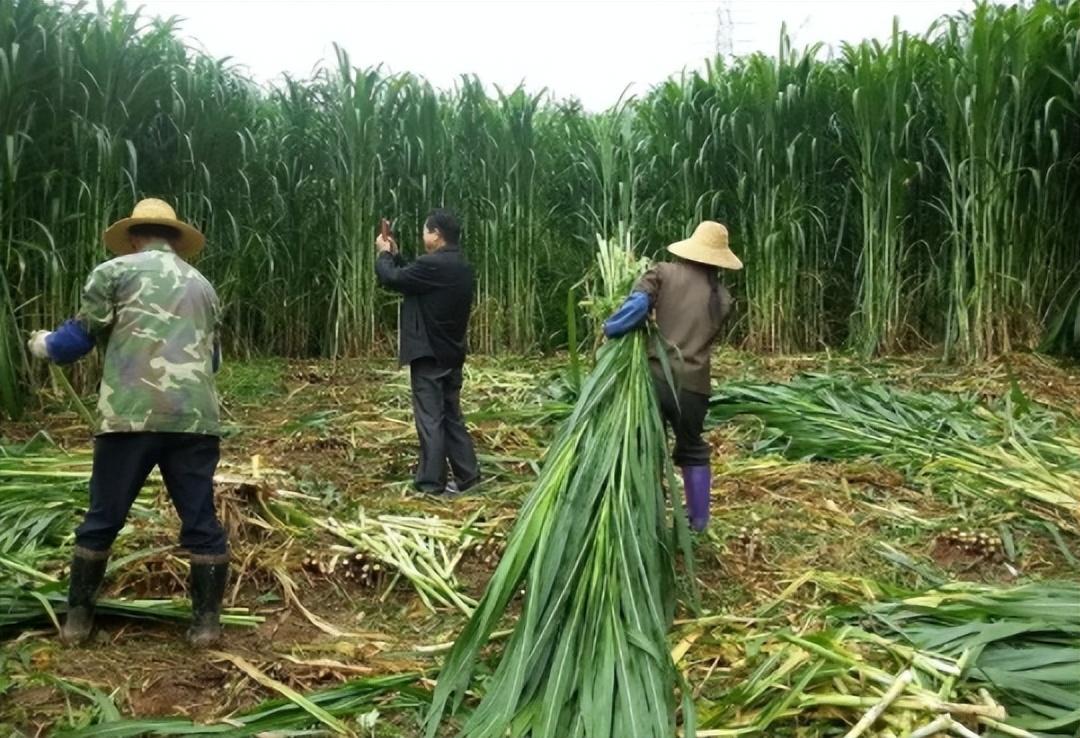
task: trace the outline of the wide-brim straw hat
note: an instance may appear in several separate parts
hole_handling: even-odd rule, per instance
[[[179,237],[172,245],[175,252],[183,258],[191,258],[200,252],[205,244],[205,237],[198,229],[178,219],[174,210],[168,203],[156,198],[149,198],[140,201],[135,205],[131,216],[113,223],[104,233],[104,242],[109,251],[117,255],[125,255],[133,253],[128,234],[129,229],[136,225],[148,224],[168,226],[177,230]]]
[[[667,250],[678,257],[691,261],[731,270],[739,270],[743,268],[742,262],[729,248],[727,227],[714,221],[704,221],[698,225],[690,238],[668,245]]]

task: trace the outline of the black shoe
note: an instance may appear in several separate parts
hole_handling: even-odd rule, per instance
[[[423,487],[413,484],[411,489],[412,493],[421,497],[441,497],[445,491],[445,487]]]
[[[89,638],[93,630],[95,605],[104,578],[110,551],[95,551],[76,546],[72,560],[69,582],[68,601],[68,613],[60,632],[61,640],[68,645],[84,644]]]
[[[456,496],[464,494],[470,491],[481,483],[482,479],[478,476],[465,483],[459,483],[455,480],[450,481],[446,486],[443,493],[448,496]]]
[[[187,640],[195,648],[207,648],[217,643],[221,637],[220,618],[223,598],[227,583],[229,566],[228,554],[222,556],[192,557],[189,581],[190,594],[192,605],[192,624],[187,633]]]

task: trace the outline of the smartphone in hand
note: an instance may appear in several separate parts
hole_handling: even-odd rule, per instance
[[[382,218],[380,224],[380,232],[381,238],[390,243],[389,249],[391,253],[397,254],[397,246],[393,239],[390,222],[387,218]]]

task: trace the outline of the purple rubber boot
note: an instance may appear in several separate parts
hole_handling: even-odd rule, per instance
[[[686,503],[690,527],[697,532],[701,532],[707,527],[710,513],[710,495],[711,489],[710,466],[686,466],[682,467]]]

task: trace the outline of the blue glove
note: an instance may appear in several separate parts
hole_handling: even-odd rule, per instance
[[[613,313],[603,325],[603,332],[607,338],[617,338],[637,328],[643,324],[648,314],[650,307],[650,300],[647,293],[636,291],[629,296],[615,313]]]
[[[74,319],[68,319],[57,330],[51,333],[45,338],[45,342],[49,357],[54,362],[58,364],[68,364],[76,361],[93,349],[95,344],[94,340],[80,322]]]

